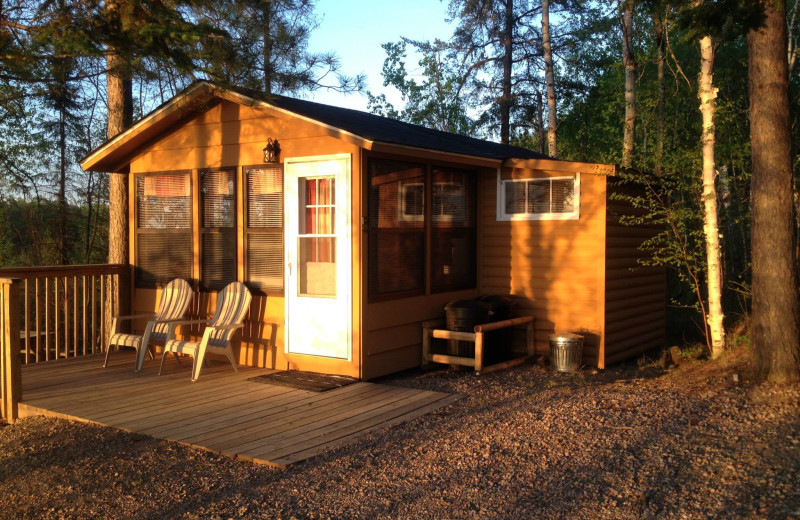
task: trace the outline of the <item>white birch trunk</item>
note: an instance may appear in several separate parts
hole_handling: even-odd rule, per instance
[[[553,63],[550,34],[549,15],[549,0],[542,0],[542,34],[545,68],[547,95],[548,117],[548,127],[547,131],[548,141],[548,155],[554,158],[558,157],[556,137],[557,127],[556,97],[555,93]]]
[[[714,53],[711,38],[707,36],[700,39],[701,61],[701,70],[699,78],[699,87],[700,109],[702,116],[702,133],[701,137],[703,160],[702,168],[704,215],[704,233],[706,241],[708,292],[708,300],[707,331],[710,336],[709,344],[712,358],[716,358],[723,352],[725,345],[725,334],[722,307],[722,282],[723,278],[718,220],[717,195],[715,184],[715,126],[714,121],[717,90],[713,85],[713,75]]]
[[[625,0],[623,7],[622,21],[623,35],[623,61],[625,69],[625,117],[622,158],[622,167],[632,167],[634,150],[636,110],[635,101],[635,72],[636,66],[632,44],[634,0]]]

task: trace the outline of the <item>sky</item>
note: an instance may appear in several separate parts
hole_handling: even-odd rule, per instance
[[[363,72],[367,77],[367,89],[374,94],[385,93],[390,102],[401,105],[400,97],[396,90],[384,87],[381,72],[386,53],[381,47],[382,43],[399,41],[402,36],[418,40],[449,39],[455,26],[445,22],[448,1],[432,0],[317,0],[315,12],[320,19],[320,26],[311,33],[308,47],[311,52],[334,51],[340,57],[341,70],[345,75],[352,76]],[[323,103],[363,110],[367,109],[367,99],[365,95],[356,94],[344,95],[320,90],[310,94],[308,98]],[[412,58],[405,64],[412,75],[418,61]]]

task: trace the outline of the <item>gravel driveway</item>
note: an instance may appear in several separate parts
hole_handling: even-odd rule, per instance
[[[358,441],[284,470],[252,465],[167,442],[102,427],[42,418],[25,419],[13,426],[0,427],[0,518],[337,518],[444,518],[584,518],[588,519],[693,518],[800,518],[800,386],[758,386],[733,382],[733,374],[740,370],[735,361],[714,364],[698,362],[667,372],[653,368],[642,370],[633,365],[563,377],[533,364],[482,376],[453,371],[406,374],[387,379],[383,383],[458,393],[464,397],[452,405],[393,428],[371,432]]]

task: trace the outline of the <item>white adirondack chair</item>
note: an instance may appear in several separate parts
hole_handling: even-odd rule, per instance
[[[170,325],[169,339],[166,341],[159,371],[160,376],[162,372],[165,358],[170,351],[178,358],[178,354],[185,354],[193,357],[193,364],[191,380],[196,381],[199,376],[206,353],[221,354],[227,357],[236,372],[238,370],[231,344],[231,339],[236,330],[244,326],[244,318],[248,311],[251,300],[251,295],[249,291],[242,283],[232,282],[218,293],[215,315],[209,320],[186,320],[174,322]],[[193,323],[207,323],[201,341],[197,342],[174,339],[174,331],[178,326]]]
[[[182,319],[188,307],[192,297],[192,289],[187,281],[178,278],[169,282],[162,290],[156,314],[121,316],[114,317],[112,321],[111,335],[107,346],[104,367],[108,365],[108,358],[113,346],[119,347],[133,347],[137,351],[135,370],[140,371],[144,361],[145,351],[149,353],[152,360],[154,356],[150,344],[152,340],[164,342],[168,339],[169,325],[173,321]],[[144,319],[149,318],[143,336],[116,332],[118,323],[123,320]]]

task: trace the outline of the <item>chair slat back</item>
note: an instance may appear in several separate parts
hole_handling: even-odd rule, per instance
[[[183,317],[188,307],[192,297],[192,290],[190,284],[185,280],[177,278],[168,283],[162,290],[160,299],[156,314],[156,320],[164,320],[177,319]],[[158,332],[165,331],[169,325],[163,324],[158,324],[156,328]]]
[[[251,294],[245,285],[239,282],[232,282],[225,287],[218,295],[216,309],[214,316],[209,324],[220,326],[238,324],[242,323],[247,312],[251,301]],[[212,334],[214,339],[225,341],[229,341],[236,330],[223,330]]]

